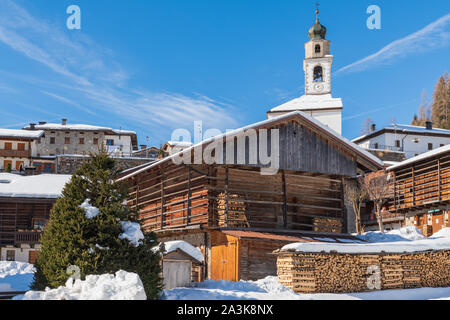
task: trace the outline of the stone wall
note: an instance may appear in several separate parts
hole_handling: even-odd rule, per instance
[[[58,155],[56,158],[56,174],[73,174],[84,162],[88,160],[89,156]],[[121,170],[124,170],[133,168],[147,163],[151,163],[155,161],[155,159],[136,158],[126,157],[118,157],[114,158],[117,168]]]

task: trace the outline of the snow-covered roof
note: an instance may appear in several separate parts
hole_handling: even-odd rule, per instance
[[[409,165],[413,163],[421,161],[435,156],[447,153],[450,151],[450,144],[447,145],[419,155],[399,163],[388,168],[387,170],[392,170]]]
[[[331,94],[326,94],[322,95],[304,95],[298,98],[296,98],[288,102],[274,108],[269,111],[272,112],[279,112],[301,110],[310,110],[327,109],[342,108],[343,106],[342,100],[339,98],[332,98]]]
[[[5,173],[0,173],[0,197],[19,198],[43,198],[54,199],[60,196],[65,185],[71,179],[71,175],[66,175],[46,174],[31,176],[23,176],[15,174]]]
[[[179,240],[175,241],[172,241],[164,242],[165,251],[165,255],[166,254],[179,250],[183,251],[185,253],[200,262],[203,262],[203,256],[200,250],[192,245],[185,241]]]
[[[379,135],[386,131],[392,132],[393,131],[399,134],[406,133],[413,133],[417,135],[433,134],[446,135],[450,136],[450,130],[438,128],[427,129],[426,127],[415,126],[411,125],[395,124],[397,125],[390,125],[383,128],[374,132],[358,137],[352,140],[354,142],[361,142],[371,137]]]
[[[0,129],[0,137],[3,138],[14,138],[33,139],[37,139],[43,136],[44,135],[44,131],[40,130],[34,131],[25,130],[9,129]]]
[[[167,144],[165,145],[173,146],[188,147],[193,145],[193,143],[192,142],[182,141],[169,141],[165,143]]]
[[[122,181],[146,171],[165,162],[170,161],[185,152],[189,152],[202,145],[213,142],[217,139],[221,139],[226,138],[240,134],[248,130],[272,124],[278,121],[299,117],[307,121],[307,122],[323,131],[327,135],[336,139],[343,145],[349,148],[362,157],[368,160],[381,169],[384,167],[384,163],[378,158],[369,152],[365,150],[314,118],[301,111],[296,111],[275,117],[237,129],[228,131],[226,133],[213,137],[212,137],[172,155],[150,164],[125,176],[118,179],[118,181]]]
[[[354,243],[343,244],[333,243],[317,243],[307,242],[295,243],[284,246],[280,251],[291,251],[307,253],[319,253],[323,252],[328,253],[334,251],[338,253],[356,253],[373,254],[385,252],[386,253],[408,253],[421,252],[435,250],[450,250],[450,228],[446,228],[436,233],[432,237],[420,240],[409,241],[404,239],[406,241],[384,242],[366,243],[362,244]]]
[[[68,124],[48,123],[43,124],[36,124],[34,129],[41,130],[63,130],[86,131],[106,131],[114,133],[112,134],[131,135],[136,135],[136,132],[132,131],[115,129],[109,127],[89,125],[87,124]],[[27,126],[23,128],[26,130],[30,130],[32,126]]]

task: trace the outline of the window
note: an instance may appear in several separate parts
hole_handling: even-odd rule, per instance
[[[5,148],[3,149],[8,150],[12,150],[12,143],[9,142],[5,142]]]
[[[65,137],[65,144],[70,144],[70,137]]]
[[[321,47],[318,43],[315,47],[315,53],[320,53],[321,51]]]
[[[107,139],[106,141],[106,145],[113,146],[114,144],[114,140],[112,139]]]
[[[7,250],[6,256],[6,260],[9,261],[15,261],[15,250]]]
[[[96,145],[98,145],[98,138],[94,138],[93,140],[93,144]]]
[[[33,230],[39,230],[43,231],[44,229],[44,227],[46,223],[46,221],[42,219],[33,219]]]
[[[433,144],[432,143],[428,143],[428,150],[433,150]]]
[[[25,143],[18,143],[18,151],[25,151]]]
[[[84,138],[79,138],[79,144],[84,144]]]
[[[55,144],[55,137],[50,137],[50,144]]]
[[[374,144],[374,149],[379,149],[379,144],[377,143]]]
[[[445,145],[444,144],[440,144],[440,147],[444,147]]]
[[[52,171],[52,164],[50,163],[45,163],[44,166],[44,172],[47,173],[52,173],[53,169]]]
[[[316,82],[323,82],[323,70],[321,66],[316,66],[314,69],[314,76],[313,81]]]
[[[399,148],[400,146],[400,140],[396,140],[395,143],[395,147]]]

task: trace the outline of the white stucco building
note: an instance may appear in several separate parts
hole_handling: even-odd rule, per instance
[[[409,125],[394,124],[379,130],[373,130],[368,134],[354,139],[353,142],[366,149],[377,150],[387,150],[395,152],[404,152],[406,160],[421,154],[441,147],[450,144],[450,130],[441,129],[432,127],[432,123],[428,122],[426,127],[421,127]]]
[[[340,134],[342,133],[342,114],[343,106],[341,98],[333,98],[331,94],[331,72],[333,61],[333,55],[330,54],[330,41],[325,39],[326,33],[326,28],[319,23],[318,10],[316,12],[316,22],[309,31],[309,36],[310,40],[305,45],[305,58],[303,62],[303,67],[305,78],[305,95],[287,102],[270,110],[267,114],[269,119],[278,116],[294,111],[302,111],[315,118],[335,131]]]

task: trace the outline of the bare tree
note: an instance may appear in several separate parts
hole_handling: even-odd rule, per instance
[[[362,184],[363,180],[362,177],[358,177],[358,178],[352,181],[347,181],[345,185],[345,198],[347,202],[351,205],[355,214],[355,222],[356,230],[357,234],[362,234],[363,230],[361,220],[361,206],[363,202],[367,197],[366,191]]]
[[[361,134],[362,135],[366,135],[370,133],[371,131],[372,126],[374,123],[372,119],[370,118],[366,118],[362,125]]]
[[[375,208],[375,212],[380,232],[384,233],[384,229],[382,216],[381,211],[383,205],[387,200],[392,193],[392,187],[389,181],[388,176],[384,171],[375,172],[369,173],[364,176],[362,185],[366,192],[369,199],[374,202]]]

